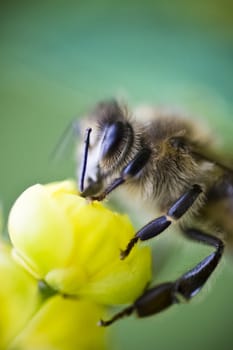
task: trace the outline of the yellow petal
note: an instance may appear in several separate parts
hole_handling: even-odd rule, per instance
[[[98,320],[102,317],[104,312],[103,308],[86,300],[70,300],[57,296],[55,296],[47,301],[20,335],[15,340],[11,346],[14,348],[26,350],[53,350],[57,349],[62,350],[102,350],[106,349],[106,329],[97,326]]]
[[[115,261],[115,263],[110,264],[98,274],[88,281],[79,291],[79,295],[83,295],[97,302],[108,305],[131,303],[141,294],[151,279],[151,258],[149,248],[146,247],[134,252],[131,257],[124,261]]]
[[[11,254],[11,248],[0,242],[0,315],[0,349],[6,349],[8,344],[22,329],[40,305],[41,300],[37,286],[37,281],[31,276],[12,259]]]
[[[10,237],[13,244],[17,251],[17,255],[29,266],[30,271],[34,271],[38,278],[43,278],[47,272],[54,268],[63,267],[68,263],[73,247],[74,241],[72,225],[67,218],[62,210],[56,204],[47,189],[41,185],[36,185],[27,189],[17,200],[11,210],[9,217],[8,225]]]

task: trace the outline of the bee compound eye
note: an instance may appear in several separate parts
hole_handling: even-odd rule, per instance
[[[124,125],[122,122],[118,121],[114,123],[107,126],[106,125],[104,137],[102,143],[102,150],[101,154],[102,158],[111,157],[118,148],[123,138],[124,132]]]

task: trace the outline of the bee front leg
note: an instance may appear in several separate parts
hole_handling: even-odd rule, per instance
[[[158,235],[164,231],[173,221],[180,219],[193,204],[202,191],[201,187],[195,183],[190,190],[186,192],[171,206],[166,215],[164,215],[153,220],[140,229],[136,234],[130,241],[127,246],[125,250],[121,251],[121,260],[127,257],[135,244],[136,244],[138,240],[144,241],[154,237]]]
[[[188,301],[198,293],[207,281],[220,261],[224,248],[223,242],[219,239],[195,229],[188,229],[184,231],[188,238],[207,244],[216,248],[215,252],[206,257],[198,264],[175,281],[163,283],[148,290],[137,299],[133,304],[106,321],[101,320],[99,325],[103,326],[107,326],[111,324],[122,317],[127,316],[135,312],[138,317],[146,317],[160,312],[175,304],[179,303],[183,300]]]
[[[111,192],[121,185],[134,177],[136,177],[141,171],[147,163],[150,157],[151,151],[147,148],[142,148],[130,162],[125,166],[120,175],[121,176],[115,179],[114,179],[112,183],[100,194],[96,196],[93,196],[92,199],[101,201]]]

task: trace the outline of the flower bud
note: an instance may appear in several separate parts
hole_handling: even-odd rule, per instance
[[[137,245],[125,260],[120,260],[120,250],[124,249],[134,234],[134,230],[127,216],[115,213],[105,207],[99,201],[89,202],[78,195],[74,181],[64,181],[43,186],[38,184],[27,189],[16,201],[9,216],[9,234],[14,247],[14,256],[20,263],[38,279],[43,279],[48,285],[64,294],[86,297],[99,303],[108,304],[121,304],[134,301],[141,293],[151,278],[151,257],[149,248]]]

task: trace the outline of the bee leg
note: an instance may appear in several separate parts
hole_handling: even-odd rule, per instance
[[[140,229],[128,244],[125,250],[121,251],[121,259],[126,258],[129,254],[134,245],[136,244],[139,239],[142,241],[147,240],[156,236],[163,232],[172,222],[172,221],[180,219],[192,205],[202,191],[201,187],[195,183],[190,190],[186,192],[171,206],[166,215],[164,215],[153,220]]]
[[[93,199],[101,201],[111,192],[117,188],[119,186],[124,183],[128,180],[138,175],[138,174],[143,168],[147,163],[150,157],[151,152],[149,149],[145,148],[139,151],[136,155],[134,159],[129,162],[122,171],[120,177],[114,179],[112,183],[99,195],[95,197],[93,197]]]
[[[167,308],[173,304],[179,302],[175,294],[175,288],[174,283],[170,282],[164,283],[157,286],[153,288],[149,289],[141,296],[131,305],[113,316],[111,319],[105,320],[100,320],[98,325],[103,326],[109,326],[117,320],[125,316],[130,316],[134,311],[140,317],[145,317],[150,315],[155,314]]]
[[[122,317],[127,316],[135,312],[138,317],[146,317],[160,312],[175,304],[179,303],[184,300],[188,301],[199,292],[215,269],[219,262],[223,253],[224,246],[223,242],[219,239],[195,229],[186,229],[185,234],[191,239],[196,240],[214,247],[216,248],[215,252],[206,257],[198,264],[175,281],[163,283],[147,290],[132,305],[115,315],[110,319],[105,321],[101,320],[99,325],[103,326],[107,326],[111,324]]]
[[[220,261],[224,250],[224,243],[218,238],[214,236],[204,233],[201,231],[196,229],[188,228],[189,229],[184,229],[184,233],[187,238],[212,246],[217,250],[204,259],[191,270],[186,273],[180,278],[176,281],[177,292],[181,295],[187,300],[191,299],[195,295],[196,295],[208,279]]]

